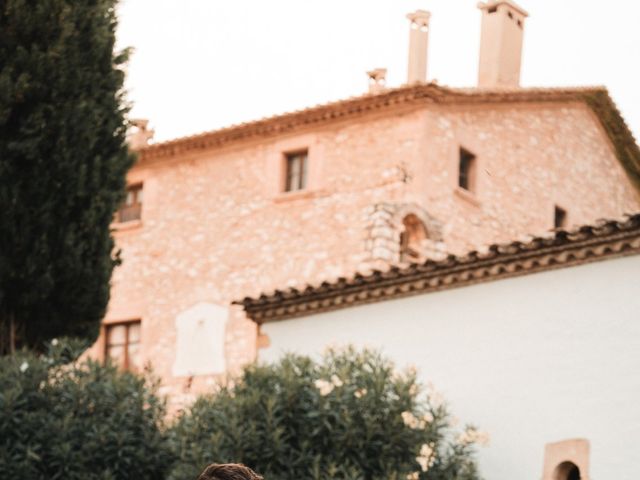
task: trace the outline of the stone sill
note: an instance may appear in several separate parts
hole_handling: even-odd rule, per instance
[[[112,230],[116,232],[123,232],[141,229],[142,227],[142,220],[133,220],[126,222],[113,222],[111,225]]]
[[[454,195],[463,200],[472,206],[480,208],[481,204],[480,200],[477,198],[476,194],[460,187],[456,187],[454,191]]]
[[[272,200],[276,203],[282,203],[292,201],[310,199],[315,198],[322,195],[322,192],[319,190],[296,190],[298,191],[285,192],[281,192]]]

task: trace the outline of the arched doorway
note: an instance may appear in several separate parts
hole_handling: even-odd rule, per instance
[[[580,471],[577,465],[569,461],[565,461],[558,465],[554,471],[554,480],[580,480],[581,478]]]

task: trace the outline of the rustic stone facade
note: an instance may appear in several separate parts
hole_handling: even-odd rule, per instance
[[[365,249],[368,254],[368,263],[372,266],[380,264],[384,269],[384,265],[402,263],[409,260],[403,258],[402,249],[403,245],[402,236],[408,233],[405,219],[412,217],[421,225],[424,232],[424,238],[420,238],[414,246],[416,253],[415,258],[410,259],[411,262],[429,258],[436,258],[445,254],[445,247],[442,238],[442,224],[436,219],[432,217],[419,205],[415,203],[388,203],[384,202],[365,208],[366,218],[365,234],[366,238]]]
[[[426,237],[420,242],[420,256],[438,258],[446,252],[460,253],[552,230],[554,206],[559,205],[568,212],[568,225],[586,224],[640,210],[638,193],[616,154],[616,147],[593,109],[575,96],[557,100],[456,103],[423,102],[396,106],[379,102],[398,93],[390,92],[355,101],[384,105],[346,118],[327,118],[283,130],[245,137],[240,134],[252,125],[221,131],[227,141],[207,146],[199,137],[147,147],[129,175],[129,182],[143,184],[142,220],[115,225],[117,243],[124,263],[114,273],[112,296],[105,324],[139,318],[142,324],[141,355],[162,379],[164,389],[178,406],[256,357],[256,328],[231,301],[284,287],[318,283],[400,261],[400,244],[404,218],[411,213],[425,225]],[[190,352],[176,350],[199,340],[198,333],[223,328],[224,336],[208,346],[200,345],[200,362],[207,363],[207,349],[223,349],[225,368],[195,369],[189,375]],[[308,151],[308,187],[297,192],[282,192],[286,152]],[[458,187],[459,148],[474,153],[476,166],[473,192]],[[103,355],[105,342],[102,337],[91,351],[97,356]],[[229,312],[226,322],[220,316],[221,308]],[[318,115],[324,107],[316,107],[308,115]],[[183,148],[181,142],[192,142],[193,148]]]
[[[326,282],[316,286],[307,285],[262,295],[258,298],[244,298],[233,303],[242,305],[249,318],[259,324],[307,316],[360,305],[380,302],[468,286],[561,268],[575,267],[589,263],[640,254],[640,213],[617,220],[602,221],[597,225],[586,225],[570,230],[556,230],[544,236],[534,237],[528,242],[515,241],[503,244],[491,244],[486,252],[473,251],[461,256],[449,255],[439,260],[431,259],[403,266],[397,265],[365,275],[358,273],[350,277],[343,277],[334,282]]]

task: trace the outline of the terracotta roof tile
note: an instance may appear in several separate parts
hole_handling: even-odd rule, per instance
[[[617,220],[600,221],[595,225],[583,226],[569,231],[559,230],[547,236],[534,237],[528,242],[515,241],[510,243],[490,245],[486,252],[473,251],[461,256],[450,255],[441,261],[429,260],[404,267],[393,266],[385,272],[378,270],[366,275],[357,272],[350,278],[341,277],[335,281],[284,290],[280,290],[254,298],[248,297],[233,303],[243,306],[248,316],[258,323],[262,323],[368,303],[435,291],[548,270],[572,266],[622,256],[640,254],[640,213]]]
[[[283,134],[342,120],[358,117],[375,111],[404,109],[427,104],[472,104],[534,102],[561,102],[574,101],[583,102],[590,107],[599,119],[614,147],[618,158],[636,186],[640,189],[640,150],[630,130],[604,87],[520,88],[487,89],[483,88],[450,88],[431,83],[389,89],[377,94],[366,94],[232,126],[151,145],[139,150],[139,164],[170,159],[182,154],[217,148],[245,141],[270,138]]]

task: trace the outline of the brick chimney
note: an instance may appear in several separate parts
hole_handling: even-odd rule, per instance
[[[524,23],[525,19],[529,14],[511,0],[491,0],[486,3],[479,3],[478,7],[482,13],[480,52],[478,83],[478,87],[519,87],[520,76]]]
[[[407,84],[426,83],[428,36],[430,13],[423,10],[418,10],[406,16],[410,21],[409,58],[408,65],[408,73]]]
[[[386,77],[387,69],[383,68],[378,68],[367,72],[369,80],[369,93],[373,94],[378,93],[382,91],[386,88]]]

